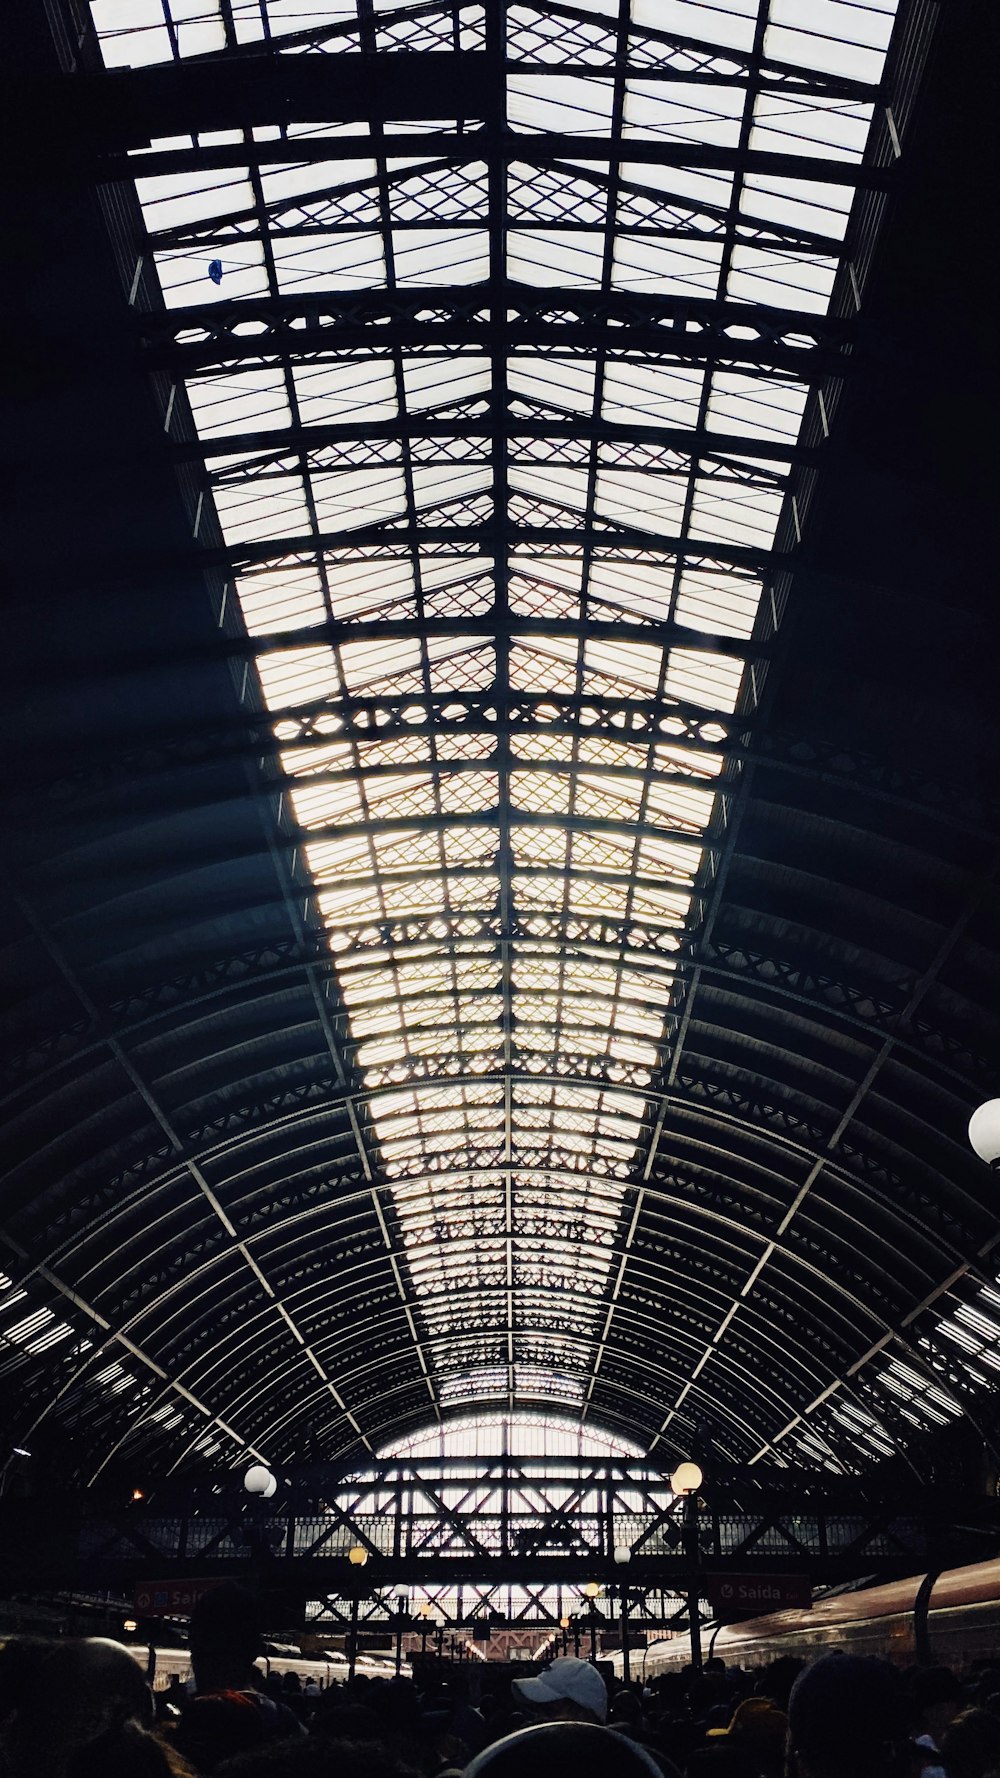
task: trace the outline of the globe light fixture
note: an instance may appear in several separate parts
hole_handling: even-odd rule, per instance
[[[361,1568],[367,1564],[368,1558],[368,1553],[367,1549],[359,1545],[353,1545],[348,1552],[348,1559],[352,1566]]]
[[[593,1581],[586,1584],[583,1589],[584,1595],[591,1600],[595,1600],[599,1597],[601,1589],[599,1583]]]
[[[670,1484],[674,1493],[680,1495],[688,1495],[695,1494],[701,1487],[704,1479],[702,1470],[697,1464],[691,1461],[685,1461],[680,1463],[672,1475]]]
[[[560,1627],[563,1631],[567,1631],[570,1627],[571,1620],[567,1615],[560,1618]]]
[[[249,1468],[244,1477],[244,1488],[250,1494],[258,1498],[269,1499],[275,1494],[277,1487],[277,1481],[273,1474],[262,1464],[255,1464]]]
[[[631,1547],[626,1544],[619,1544],[614,1547],[613,1558],[616,1565],[621,1566],[625,1566],[631,1561],[632,1553]]]
[[[971,1117],[968,1128],[969,1142],[978,1157],[992,1167],[1000,1161],[1000,1099],[993,1099],[981,1104]]]

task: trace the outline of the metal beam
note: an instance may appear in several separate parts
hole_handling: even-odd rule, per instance
[[[521,640],[568,637],[578,641],[618,641],[665,647],[676,645],[737,658],[765,658],[770,652],[769,644],[690,628],[672,619],[646,622],[595,616],[582,620],[553,616],[544,618],[496,607],[483,614],[452,616],[333,618],[309,626],[250,637],[231,636],[218,646],[229,656],[252,658],[327,643],[332,647],[362,639],[450,637],[467,642],[500,637]],[[298,551],[280,543],[256,546],[258,561],[277,559],[292,553],[313,556],[324,544],[320,537],[313,542],[300,538]],[[450,532],[442,534],[457,540],[463,535],[487,549],[492,541],[488,527],[469,533]],[[276,702],[268,712],[272,722],[286,713]],[[564,536],[580,544],[582,532],[566,532]],[[705,711],[705,724],[720,720],[713,711]],[[519,692],[510,693],[516,705],[527,707]],[[743,720],[727,714],[722,720],[731,724]],[[646,700],[636,699],[633,707],[641,712]],[[231,552],[219,552],[221,558],[228,566]],[[425,530],[418,532],[415,542],[429,535]],[[553,533],[533,533],[541,541]],[[289,713],[301,711],[301,704],[293,705]],[[664,732],[664,742],[673,738]]]
[[[215,458],[246,457],[252,467],[342,446],[420,443],[427,440],[488,442],[489,428],[486,417],[440,416],[433,411],[380,421],[311,423],[217,435],[201,439],[171,440],[170,453],[176,462],[213,462]],[[753,438],[749,435],[638,422],[630,423],[596,420],[587,414],[571,418],[554,412],[549,417],[533,419],[510,413],[506,431],[509,449],[516,453],[533,443],[555,442],[570,445],[591,439],[620,451],[647,446],[654,468],[657,458],[676,451],[703,461],[724,462],[729,457],[751,457],[776,462],[780,471],[788,464],[818,465],[823,455],[822,449],[796,443]],[[614,458],[608,457],[607,467],[616,467]]]
[[[392,291],[364,290],[305,297],[251,298],[141,314],[136,322],[150,368],[192,374],[245,359],[264,360],[288,351],[300,362],[319,362],[342,354],[381,353],[388,349],[453,351],[460,348],[482,352],[502,339],[504,353],[552,351],[589,352],[599,345],[632,361],[646,354],[689,362],[722,361],[774,369],[807,381],[847,372],[845,350],[855,336],[853,323],[839,317],[691,297],[557,288],[540,291],[503,278],[500,270],[486,283],[449,292],[438,289]]]
[[[4,95],[7,127],[31,115],[47,117],[50,125],[39,151],[49,160],[67,153],[73,145],[92,174],[94,158],[107,159],[163,139],[271,125],[288,125],[319,118],[370,124],[378,118],[415,119],[454,117],[460,104],[463,118],[480,119],[487,113],[492,89],[489,60],[477,51],[432,51],[420,54],[418,80],[408,57],[391,54],[371,55],[347,52],[336,57],[280,54],[263,45],[256,54],[235,58],[227,54],[213,59],[190,58],[129,68],[77,73],[71,78],[38,74],[10,83]],[[410,137],[410,153],[422,151],[423,139]],[[129,166],[132,176],[148,170],[145,162]]]
[[[703,144],[635,138],[628,141],[627,154],[631,163],[738,172],[837,185],[879,192],[891,190],[896,181],[892,168],[765,150],[740,151]],[[290,147],[285,139],[230,145],[204,144],[197,148],[159,149],[142,154],[141,176],[202,175],[220,168],[287,164]],[[527,151],[536,165],[576,160],[601,166],[621,157],[621,146],[608,137],[546,133],[543,139],[508,131],[501,146],[506,161],[523,159]],[[445,157],[459,164],[482,158],[483,141],[478,132],[439,131],[419,134],[383,132],[380,149],[389,158]],[[355,160],[371,146],[363,134],[295,137],[294,157],[297,162]],[[98,171],[105,180],[134,177],[139,169],[134,159],[99,143]],[[145,146],[153,135],[188,133],[179,123],[153,132],[136,120],[134,128],[142,134],[135,146]],[[456,111],[454,90],[442,108],[442,116]],[[413,87],[426,104],[424,87],[410,78],[412,103]],[[208,130],[217,127],[210,115],[201,128]],[[402,75],[406,58],[394,58]],[[329,116],[332,106],[326,100],[321,112]],[[267,118],[254,116],[254,124],[265,124]],[[39,154],[47,147],[47,140],[39,145]],[[80,139],[75,142],[79,164]]]

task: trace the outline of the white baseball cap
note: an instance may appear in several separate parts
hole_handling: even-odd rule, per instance
[[[589,1662],[573,1657],[562,1657],[553,1661],[550,1666],[537,1677],[513,1680],[512,1691],[519,1700],[535,1707],[546,1707],[567,1701],[589,1710],[601,1724],[606,1721],[608,1706],[607,1688],[601,1675]]]

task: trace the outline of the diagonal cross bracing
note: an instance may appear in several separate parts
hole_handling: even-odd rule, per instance
[[[809,420],[816,389],[848,368],[852,286],[846,245],[854,187],[886,183],[866,152],[896,6],[829,0],[820,30],[810,0],[736,0],[725,10],[691,6],[688,32],[652,0],[548,6],[331,0],[305,22],[280,0],[207,0],[197,22],[164,0],[162,24],[93,0],[108,66],[201,61],[184,104],[210,106],[212,68],[251,67],[264,111],[218,136],[155,142],[131,161],[167,310],[138,319],[150,363],[185,389],[222,534],[210,558],[230,570],[273,725],[288,799],[326,927],[413,1306],[427,1330],[435,1403],[542,1400],[589,1412],[639,1212],[628,1199],[685,999],[677,955],[695,931],[719,842],[719,782],[739,761],[719,744],[746,731],[777,610],[771,586],[799,535],[796,476],[820,436]],[[402,57],[419,91],[422,54],[463,54],[476,79],[428,105],[317,117],[313,70],[280,80],[284,53],[364,57],[374,95],[399,93]],[[298,91],[313,96],[306,116],[286,113]],[[382,725],[380,709],[417,715]]]

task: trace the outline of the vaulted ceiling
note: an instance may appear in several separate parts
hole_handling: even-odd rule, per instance
[[[983,434],[988,246],[978,228],[989,147],[989,8],[918,0],[588,0],[588,4],[236,0],[55,0],[11,29],[10,140],[44,135],[36,158],[6,156],[15,307],[8,387],[17,457],[11,523],[3,946],[5,1139],[0,1366],[11,1440],[38,1450],[62,1478],[361,1453],[474,1407],[542,1408],[621,1432],[664,1459],[706,1441],[728,1460],[853,1472],[901,1450],[919,1471],[927,1439],[960,1415],[981,1416],[1000,1357],[999,1225],[992,1180],[967,1149],[963,1124],[1000,1076],[996,648]]]

